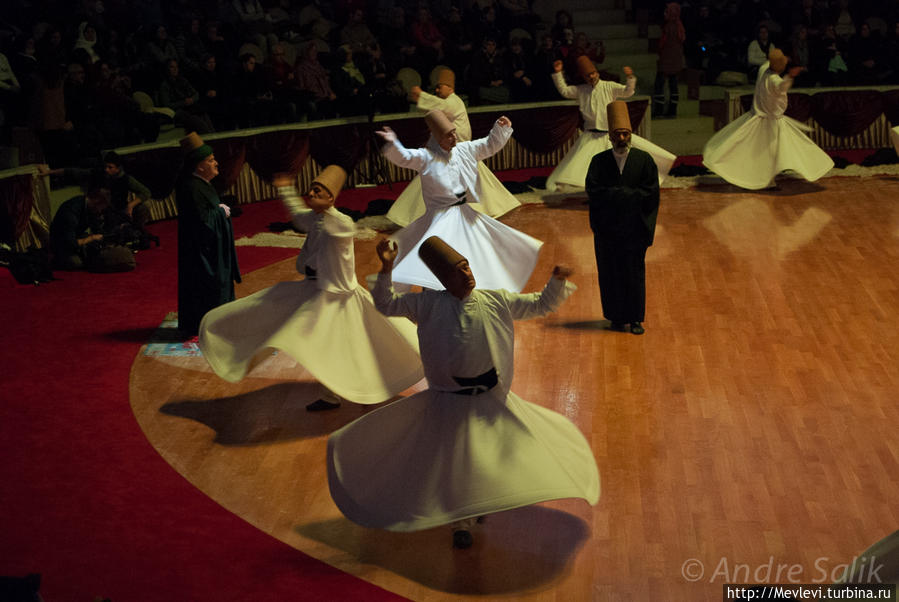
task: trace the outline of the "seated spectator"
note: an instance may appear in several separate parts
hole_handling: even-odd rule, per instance
[[[531,64],[524,52],[521,40],[514,37],[510,42],[508,51],[505,56],[505,66],[506,72],[505,79],[509,82],[510,98],[511,102],[529,102],[536,99],[535,76],[531,69]]]
[[[850,10],[849,0],[839,0],[834,23],[836,34],[844,40],[848,40],[857,33],[856,23]]]
[[[371,44],[377,41],[374,35],[365,22],[365,11],[359,7],[351,11],[348,23],[340,30],[340,41],[341,45],[347,45],[355,52],[363,51]]]
[[[432,64],[436,64],[444,60],[444,37],[432,19],[431,13],[429,9],[425,7],[419,7],[416,20],[412,23],[411,28],[412,40],[416,45],[419,52],[424,56],[425,60]]]
[[[293,64],[288,63],[286,59],[286,44],[279,42],[273,46],[269,62],[266,66],[265,72],[268,78],[268,87],[271,91],[274,102],[279,107],[288,123],[296,122],[298,113],[308,100],[308,95],[302,92],[298,88]]]
[[[174,119],[176,124],[188,131],[195,131],[200,134],[216,131],[209,116],[199,103],[199,93],[184,76],[180,74],[179,65],[177,59],[169,59],[166,65],[167,69],[166,75],[159,87],[157,94],[158,105],[172,109],[175,113]]]
[[[72,124],[78,151],[84,157],[94,157],[99,156],[101,149],[107,146],[103,138],[100,127],[100,119],[102,115],[98,104],[96,92],[93,86],[87,83],[85,67],[78,63],[72,62],[67,69],[67,75],[64,88],[65,110],[66,119]]]
[[[750,42],[747,51],[747,62],[749,67],[747,73],[750,82],[754,82],[758,74],[759,67],[763,64],[768,61],[768,53],[775,48],[774,44],[770,41],[768,28],[761,24],[757,29],[756,38]]]
[[[63,65],[68,62],[67,57],[68,54],[63,44],[62,32],[59,28],[51,26],[37,41],[37,58],[40,65],[44,68],[51,65]]]
[[[201,20],[197,17],[192,17],[185,25],[176,38],[174,43],[177,50],[179,64],[183,69],[188,78],[202,69],[203,58],[208,52],[201,35]]]
[[[845,59],[846,55],[846,46],[842,39],[837,35],[833,24],[827,24],[820,42],[822,49],[820,53],[822,64],[821,70],[822,78],[822,84],[829,87],[850,85],[850,68]]]
[[[202,68],[192,78],[191,82],[198,93],[200,107],[210,118],[216,131],[226,131],[238,128],[236,113],[237,108],[229,91],[228,78],[222,73],[215,55],[208,52],[201,61]]]
[[[804,24],[800,24],[796,29],[791,37],[790,58],[790,62],[792,66],[797,66],[803,69],[794,79],[794,87],[814,87],[818,80],[819,74],[812,47],[808,37],[808,29]]]
[[[54,269],[63,270],[86,270],[96,272],[112,272],[127,271],[134,268],[135,263],[132,251],[124,246],[107,244],[104,240],[104,215],[110,203],[109,191],[97,185],[92,185],[85,195],[73,197],[62,204],[58,209],[50,225],[49,244]]]
[[[160,130],[160,123],[155,115],[143,112],[139,104],[134,100],[129,77],[122,74],[104,60],[98,63],[98,77],[95,92],[105,146],[112,147],[135,145],[156,140]]]
[[[271,18],[259,0],[232,0],[232,6],[237,15],[240,24],[239,31],[243,40],[254,44],[261,49],[263,56],[268,56],[271,48],[279,41],[275,33]]]
[[[367,51],[359,55],[359,68],[362,73],[370,91],[373,104],[376,112],[385,113],[406,112],[410,109],[403,86],[396,78],[396,74],[389,70],[383,58],[380,45],[376,42],[368,46]]]
[[[58,64],[50,63],[42,67],[40,76],[36,82],[34,115],[33,120],[45,159],[50,166],[57,167],[76,164],[79,158],[73,123],[67,119],[65,100],[65,68]]]
[[[507,38],[507,30],[503,29],[497,20],[496,6],[490,5],[483,8],[475,26],[478,38],[482,40],[490,38],[497,42]]]
[[[554,43],[551,34],[543,34],[540,39],[540,44],[535,50],[533,61],[533,66],[535,93],[538,100],[557,100],[558,94],[551,78],[554,71],[554,62],[563,60],[563,56]]]
[[[566,43],[565,30],[569,30],[573,31],[573,23],[571,14],[565,10],[558,10],[555,14],[555,21],[550,31],[553,41],[556,46],[560,46]]]
[[[78,28],[78,36],[73,48],[73,59],[82,64],[92,64],[99,61],[100,57],[95,48],[97,41],[97,33],[95,27],[86,21],[81,23]]]
[[[342,46],[337,49],[335,66],[331,71],[331,85],[337,97],[338,112],[341,116],[366,114],[369,110],[368,103],[370,99],[369,92],[364,76],[355,63],[353,54],[349,46]]]
[[[315,41],[309,41],[302,48],[295,67],[297,89],[307,92],[311,95],[312,106],[299,107],[301,111],[306,111],[310,120],[335,117],[337,110],[336,106],[337,96],[331,87],[329,71],[319,62],[317,47]]]
[[[501,28],[505,31],[511,31],[512,29],[519,28],[523,29],[533,36],[537,24],[540,20],[539,16],[531,11],[529,0],[499,0],[498,5],[498,21]]]
[[[481,51],[473,58],[471,66],[471,81],[474,93],[479,104],[503,104],[509,102],[510,93],[504,78],[504,66],[501,58],[497,53],[496,40],[487,37],[483,42]]]
[[[443,29],[445,33],[444,49],[447,64],[456,72],[462,73],[470,62],[475,48],[474,39],[474,32],[462,21],[462,12],[453,5],[448,12],[447,19]]]
[[[888,76],[888,67],[884,64],[886,60],[883,55],[879,36],[872,32],[870,26],[866,23],[862,23],[858,29],[858,33],[850,38],[848,54],[853,75],[852,80],[855,85],[877,85],[883,82]]]
[[[240,57],[240,68],[234,78],[233,94],[238,108],[237,113],[239,127],[255,127],[287,122],[291,118],[289,105],[275,99],[267,77],[263,68],[259,68],[255,56],[251,53],[246,53]]]

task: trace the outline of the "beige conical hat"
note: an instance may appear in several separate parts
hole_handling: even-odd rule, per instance
[[[626,103],[622,101],[612,101],[607,106],[608,128],[610,132],[617,130],[624,129],[632,131],[628,108]]]
[[[205,144],[196,132],[191,132],[179,140],[183,158],[185,162],[195,164],[212,154],[213,150],[209,145]]]
[[[768,57],[770,68],[778,74],[782,72],[786,67],[788,60],[784,53],[780,49],[774,48],[769,52]]]
[[[329,191],[334,199],[339,195],[347,179],[347,173],[343,168],[337,165],[327,165],[313,181],[313,183],[318,183]]]
[[[450,69],[446,68],[438,71],[437,82],[438,85],[442,84],[454,89],[455,87],[455,73]]]
[[[435,139],[439,140],[445,136],[446,134],[455,129],[455,127],[447,116],[443,111],[434,109],[428,112],[425,116],[425,120],[431,132]]]
[[[459,253],[440,238],[436,236],[431,236],[423,242],[419,248],[419,256],[425,264],[440,281],[446,285],[445,277],[450,274],[458,263],[466,259]]]
[[[578,73],[585,81],[590,74],[597,71],[595,66],[591,59],[585,55],[582,55],[577,58],[576,62]]]

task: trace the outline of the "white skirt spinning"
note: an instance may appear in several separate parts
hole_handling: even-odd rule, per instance
[[[510,394],[503,401],[490,392],[475,397],[428,390],[397,401],[364,416],[333,433],[328,439],[327,463],[330,492],[336,504],[347,518],[363,526],[398,531],[415,531],[554,499],[581,498],[594,505],[600,496],[600,475],[591,448],[578,428],[564,416]]]
[[[471,204],[474,209],[492,217],[497,218],[520,206],[520,202],[512,194],[481,160],[478,164],[478,196],[482,202]],[[394,202],[387,214],[388,219],[401,227],[405,227],[423,215],[426,209],[422,194],[420,175],[416,175]]]
[[[536,264],[539,251],[543,243],[494,219],[476,212],[468,203],[430,211],[406,227],[393,234],[392,239],[396,241],[399,252],[392,273],[393,282],[416,285],[440,291],[445,288],[418,256],[418,248],[424,240],[431,236],[438,236],[455,249],[468,260],[478,289],[503,289],[518,293],[525,287]]]
[[[423,379],[423,371],[419,354],[416,327],[407,318],[385,318],[374,306],[370,293],[359,285],[351,293],[336,293],[318,289],[313,280],[283,282],[213,309],[205,315],[200,325],[199,346],[204,356],[217,375],[230,382],[240,381],[251,368],[255,358],[267,350],[278,349],[288,354],[331,391],[350,401],[365,404],[381,403]]]
[[[825,175],[834,165],[833,160],[804,133],[805,128],[800,122],[788,117],[770,118],[758,116],[750,112],[742,115],[724,127],[707,142],[703,151],[703,162],[709,169],[728,182],[745,189],[756,190],[769,187],[777,174],[791,169],[808,181],[814,181]]]
[[[593,157],[597,154],[611,148],[612,144],[607,133],[584,131],[579,137],[573,146],[547,179],[546,189],[551,192],[558,190],[558,184],[564,184],[575,187],[584,188],[587,172]],[[660,185],[668,174],[677,157],[673,154],[636,134],[631,135],[631,145],[648,153],[652,156],[657,167]]]

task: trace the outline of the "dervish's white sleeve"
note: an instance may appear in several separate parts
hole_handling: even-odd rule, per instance
[[[577,99],[578,95],[576,86],[566,84],[564,77],[564,73],[560,71],[552,73],[552,78],[557,90],[560,94],[562,96],[569,99]]]
[[[425,149],[421,148],[417,149],[406,149],[398,139],[384,145],[381,151],[383,156],[391,162],[400,167],[422,171],[427,164],[431,154]]]
[[[541,293],[517,294],[506,291],[502,291],[505,295],[507,303],[513,319],[527,319],[542,316],[557,310],[561,305],[577,288],[575,284],[567,280],[561,280],[552,276]]]
[[[783,94],[787,93],[794,83],[794,79],[788,74],[782,78],[779,75],[773,74],[768,79],[769,88],[773,92]]]
[[[416,106],[420,109],[425,111],[438,110],[446,111],[452,108],[446,100],[426,92],[422,91],[419,96]]]
[[[371,292],[375,306],[381,313],[387,316],[404,316],[415,322],[418,314],[421,293],[395,293],[392,284],[392,275],[388,273],[378,272],[376,283]]]
[[[626,77],[626,83],[624,89],[620,90],[615,93],[616,98],[627,98],[631,96],[635,93],[636,85],[636,77],[632,75]]]
[[[487,137],[472,141],[468,143],[472,153],[478,161],[482,161],[500,151],[512,135],[513,129],[509,126],[500,125],[497,121],[493,126]]]
[[[291,215],[292,221],[297,228],[307,233],[315,218],[315,214],[305,203],[294,186],[281,186],[276,189],[285,207]]]

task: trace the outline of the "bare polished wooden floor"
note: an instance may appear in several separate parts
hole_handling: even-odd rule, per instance
[[[345,571],[414,600],[719,601],[725,582],[818,582],[830,580],[855,554],[899,527],[899,402],[899,180],[893,176],[866,179],[832,178],[814,184],[785,180],[780,190],[752,193],[725,186],[663,191],[656,242],[647,255],[647,331],[642,337],[604,329],[586,209],[580,202],[524,206],[502,220],[546,242],[528,290],[539,290],[555,263],[574,265],[578,291],[555,316],[517,324],[515,393],[569,416],[591,441],[602,479],[602,496],[595,508],[571,499],[494,515],[475,530],[475,547],[464,552],[451,549],[448,527],[403,535],[361,528],[344,519],[328,495],[324,459],[327,434],[369,410],[350,403],[331,413],[310,414],[303,407],[321,392],[311,376],[279,354],[264,361],[239,385],[219,380],[200,358],[136,358],[131,375],[131,402],[147,438],[176,470],[217,502],[272,536]],[[296,274],[290,259],[251,274],[239,290],[239,297]],[[358,276],[377,271],[373,240],[356,242]]]

